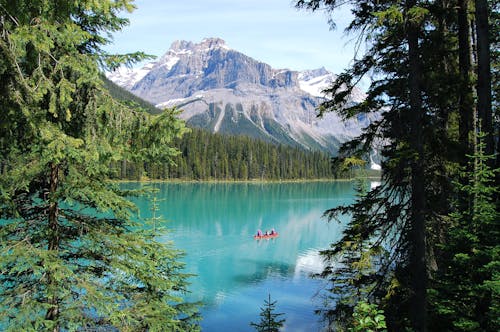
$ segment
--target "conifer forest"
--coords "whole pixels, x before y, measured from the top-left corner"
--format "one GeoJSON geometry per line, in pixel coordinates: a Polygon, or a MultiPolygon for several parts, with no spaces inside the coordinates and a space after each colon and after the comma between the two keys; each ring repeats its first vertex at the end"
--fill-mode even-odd
{"type": "MultiPolygon", "coordinates": [[[[359,137],[343,143],[336,155],[262,141],[244,136],[224,135],[187,127],[177,108],[158,109],[114,86],[105,78],[104,73],[152,58],[143,52],[112,54],[105,50],[113,35],[128,25],[135,8],[134,0],[0,0],[0,331],[201,331],[200,303],[186,299],[192,275],[185,271],[184,252],[160,239],[168,230],[157,226],[157,214],[143,226],[134,218],[137,208],[130,199],[144,192],[123,189],[118,180],[274,181],[358,178],[354,203],[333,207],[323,213],[328,223],[349,216],[341,236],[320,253],[325,268],[311,277],[323,280],[328,286],[318,291],[322,305],[316,312],[326,331],[500,331],[500,120],[499,99],[500,21],[498,0],[375,1],[295,0],[293,4],[301,13],[324,12],[330,19],[324,29],[335,28],[335,12],[347,5],[353,15],[346,32],[361,46],[355,58],[326,90],[329,97],[318,107],[318,117],[334,111],[346,121],[362,114],[377,114],[359,137]],[[346,103],[352,89],[369,78],[366,98],[361,103],[346,103]],[[377,148],[382,170],[374,173],[364,165],[377,148]],[[379,176],[380,185],[369,189],[362,183],[365,176],[379,176]]],[[[275,313],[271,293],[252,324],[258,331],[284,331],[286,312],[275,313]]]]}

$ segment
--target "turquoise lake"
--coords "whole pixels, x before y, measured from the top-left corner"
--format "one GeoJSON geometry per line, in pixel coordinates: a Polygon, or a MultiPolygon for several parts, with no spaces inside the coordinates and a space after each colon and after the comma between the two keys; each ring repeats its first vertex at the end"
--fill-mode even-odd
{"type": "MultiPolygon", "coordinates": [[[[275,183],[265,184],[243,183],[175,183],[156,183],[160,205],[159,214],[169,221],[166,226],[171,232],[160,241],[173,241],[176,248],[185,251],[186,272],[196,274],[191,280],[189,300],[203,301],[201,326],[203,331],[255,331],[249,324],[260,320],[259,312],[270,293],[272,300],[277,301],[276,312],[285,314],[285,331],[316,331],[320,329],[319,317],[313,312],[322,302],[315,294],[322,286],[322,281],[310,278],[310,274],[322,271],[322,261],[317,252],[340,238],[342,225],[336,222],[328,223],[322,216],[325,210],[354,200],[353,182],[312,182],[308,183],[275,183]],[[254,240],[253,236],[259,228],[264,231],[274,228],[280,233],[278,238],[266,240],[254,240]]],[[[146,218],[151,216],[149,199],[136,197],[135,202],[139,206],[141,217],[146,218]]],[[[122,186],[135,188],[141,184],[131,183],[122,186]]]]}

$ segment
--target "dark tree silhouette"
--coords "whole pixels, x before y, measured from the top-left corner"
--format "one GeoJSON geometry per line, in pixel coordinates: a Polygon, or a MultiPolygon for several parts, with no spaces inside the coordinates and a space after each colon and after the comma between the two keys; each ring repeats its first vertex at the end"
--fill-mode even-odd
{"type": "Polygon", "coordinates": [[[284,313],[275,313],[275,308],[277,301],[271,301],[271,297],[269,293],[268,299],[264,301],[264,307],[262,307],[260,315],[261,319],[259,323],[250,322],[250,325],[254,327],[258,332],[278,332],[283,325],[284,325],[285,319],[279,319],[280,316],[284,315],[284,313]]]}

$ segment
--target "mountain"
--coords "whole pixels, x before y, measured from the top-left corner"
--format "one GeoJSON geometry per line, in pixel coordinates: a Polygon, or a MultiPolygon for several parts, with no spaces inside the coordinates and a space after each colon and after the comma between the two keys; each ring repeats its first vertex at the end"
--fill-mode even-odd
{"type": "MultiPolygon", "coordinates": [[[[122,68],[107,75],[108,78],[136,95],[162,108],[177,106],[185,111],[181,115],[189,125],[206,129],[215,132],[246,135],[272,142],[282,143],[335,153],[342,142],[360,134],[363,127],[367,126],[373,119],[362,116],[344,123],[335,113],[328,113],[322,118],[316,118],[316,109],[325,97],[321,91],[337,76],[323,68],[299,72],[287,69],[276,69],[228,47],[222,39],[214,38],[207,38],[198,43],[186,41],[175,41],[163,56],[139,69],[122,68]]],[[[361,90],[355,90],[348,103],[356,103],[362,101],[365,96],[361,90]]]]}
{"type": "Polygon", "coordinates": [[[102,77],[104,86],[109,92],[112,97],[123,102],[128,103],[132,103],[152,114],[158,114],[163,111],[159,109],[152,104],[139,97],[138,97],[122,87],[119,86],[105,77],[102,77]]]}

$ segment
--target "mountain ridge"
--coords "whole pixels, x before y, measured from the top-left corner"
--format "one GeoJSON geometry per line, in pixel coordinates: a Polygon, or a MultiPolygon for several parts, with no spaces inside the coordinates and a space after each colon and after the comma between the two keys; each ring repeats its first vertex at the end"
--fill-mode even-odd
{"type": "MultiPolygon", "coordinates": [[[[337,76],[323,68],[304,71],[296,71],[288,69],[275,69],[266,64],[228,47],[224,40],[217,38],[207,38],[198,43],[186,41],[175,41],[164,55],[139,69],[121,69],[107,75],[109,79],[138,96],[154,104],[159,108],[176,107],[183,109],[181,116],[188,124],[215,132],[246,135],[273,142],[299,146],[311,150],[320,150],[335,154],[341,143],[361,133],[362,128],[368,125],[373,119],[364,116],[344,122],[334,113],[327,113],[321,118],[317,118],[316,113],[317,108],[326,97],[322,92],[337,76]]],[[[363,91],[355,90],[355,94],[351,95],[349,102],[356,103],[361,102],[365,97],[363,91]]]]}

